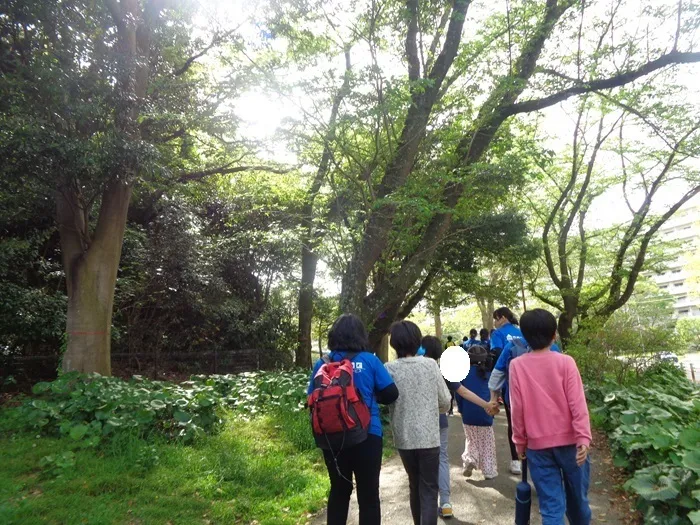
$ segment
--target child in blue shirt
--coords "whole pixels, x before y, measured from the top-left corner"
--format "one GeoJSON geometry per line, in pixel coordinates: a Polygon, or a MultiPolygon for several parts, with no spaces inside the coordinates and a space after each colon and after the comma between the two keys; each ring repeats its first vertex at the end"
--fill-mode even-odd
{"type": "MultiPolygon", "coordinates": [[[[481,470],[486,479],[494,479],[497,475],[496,447],[493,426],[493,416],[475,404],[458,396],[458,405],[462,418],[465,435],[465,449],[462,456],[463,468],[463,474],[467,477],[471,476],[474,469],[481,470]]],[[[453,387],[463,386],[487,402],[490,398],[488,383],[491,367],[491,356],[487,349],[480,345],[474,345],[469,349],[470,363],[470,369],[466,378],[460,383],[452,383],[453,387]]]]}

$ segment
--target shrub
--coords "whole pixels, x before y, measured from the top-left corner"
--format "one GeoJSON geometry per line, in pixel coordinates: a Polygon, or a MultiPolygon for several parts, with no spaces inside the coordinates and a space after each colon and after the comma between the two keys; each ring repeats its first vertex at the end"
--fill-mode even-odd
{"type": "Polygon", "coordinates": [[[33,389],[34,397],[26,399],[18,407],[7,411],[4,426],[6,430],[23,429],[56,436],[69,436],[81,446],[95,446],[112,434],[125,431],[142,436],[153,432],[168,439],[180,439],[186,442],[203,433],[213,432],[221,421],[221,410],[226,407],[241,417],[249,418],[277,409],[281,411],[300,411],[305,405],[308,370],[296,370],[287,372],[254,372],[235,375],[193,376],[191,380],[180,385],[164,381],[154,381],[135,376],[129,381],[97,375],[64,374],[55,381],[37,383],[33,389]]]}
{"type": "Polygon", "coordinates": [[[170,438],[180,438],[188,442],[199,433],[211,431],[220,421],[219,410],[222,406],[222,401],[211,386],[201,385],[189,389],[172,383],[148,380],[136,376],[130,381],[96,375],[82,375],[68,372],[54,381],[37,383],[33,388],[34,398],[27,400],[11,412],[18,427],[51,435],[69,436],[83,446],[96,446],[100,441],[116,432],[127,430],[142,435],[155,432],[170,438]]]}
{"type": "Polygon", "coordinates": [[[669,364],[658,364],[644,371],[636,384],[623,388],[611,382],[587,387],[587,396],[594,407],[592,415],[609,435],[614,457],[614,463],[629,470],[634,475],[624,486],[638,496],[638,505],[648,524],[675,524],[698,523],[698,500],[700,485],[700,393],[686,378],[682,371],[669,364]]]}

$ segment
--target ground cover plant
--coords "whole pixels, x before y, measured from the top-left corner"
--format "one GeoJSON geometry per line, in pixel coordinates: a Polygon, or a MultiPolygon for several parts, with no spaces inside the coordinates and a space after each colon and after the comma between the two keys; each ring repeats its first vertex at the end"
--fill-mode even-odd
{"type": "Polygon", "coordinates": [[[658,364],[650,368],[632,384],[624,386],[610,382],[588,385],[587,394],[592,407],[592,418],[609,436],[615,464],[628,470],[632,476],[624,487],[637,496],[638,506],[643,513],[645,524],[674,525],[700,523],[700,391],[688,381],[683,372],[671,365],[658,364]]]}
{"type": "Polygon", "coordinates": [[[1,410],[0,443],[5,459],[0,465],[0,523],[83,523],[247,523],[292,524],[301,522],[323,505],[328,485],[325,467],[310,432],[307,412],[302,408],[308,371],[252,372],[235,376],[197,376],[180,385],[137,378],[127,381],[114,378],[68,374],[51,383],[38,383],[32,396],[19,401],[18,406],[1,410]]]}

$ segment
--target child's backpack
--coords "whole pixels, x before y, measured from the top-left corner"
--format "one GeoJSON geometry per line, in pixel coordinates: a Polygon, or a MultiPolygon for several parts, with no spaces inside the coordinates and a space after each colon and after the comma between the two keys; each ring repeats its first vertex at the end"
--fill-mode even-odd
{"type": "Polygon", "coordinates": [[[355,354],[348,354],[339,362],[331,362],[328,356],[323,357],[324,363],[319,369],[314,377],[312,393],[308,397],[308,405],[311,410],[311,417],[312,429],[317,446],[323,449],[337,451],[357,444],[366,440],[371,419],[369,409],[354,384],[354,372],[352,363],[348,357],[353,358],[355,354]]]}

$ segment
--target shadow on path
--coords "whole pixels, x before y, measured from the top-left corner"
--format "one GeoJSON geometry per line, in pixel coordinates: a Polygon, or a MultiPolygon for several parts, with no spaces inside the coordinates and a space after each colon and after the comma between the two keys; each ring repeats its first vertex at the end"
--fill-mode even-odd
{"type": "MultiPolygon", "coordinates": [[[[485,480],[480,471],[475,471],[469,479],[462,475],[461,455],[464,449],[464,436],[460,415],[449,418],[449,450],[451,482],[451,500],[454,516],[451,520],[438,520],[450,525],[512,525],[515,511],[514,500],[515,488],[520,476],[514,476],[507,472],[510,460],[505,415],[502,411],[495,420],[499,476],[492,480],[485,480]]],[[[408,486],[407,477],[397,453],[383,465],[380,480],[380,492],[382,507],[382,525],[410,525],[412,521],[408,500],[408,486]]],[[[592,481],[589,495],[593,512],[593,523],[601,521],[614,525],[624,523],[611,507],[607,492],[608,482],[599,480],[599,462],[594,449],[592,455],[592,481]]],[[[358,511],[356,498],[353,493],[347,525],[358,525],[358,511]]],[[[533,498],[532,525],[541,525],[536,493],[533,498]]],[[[311,525],[322,525],[326,523],[325,511],[311,520],[311,525]]]]}

